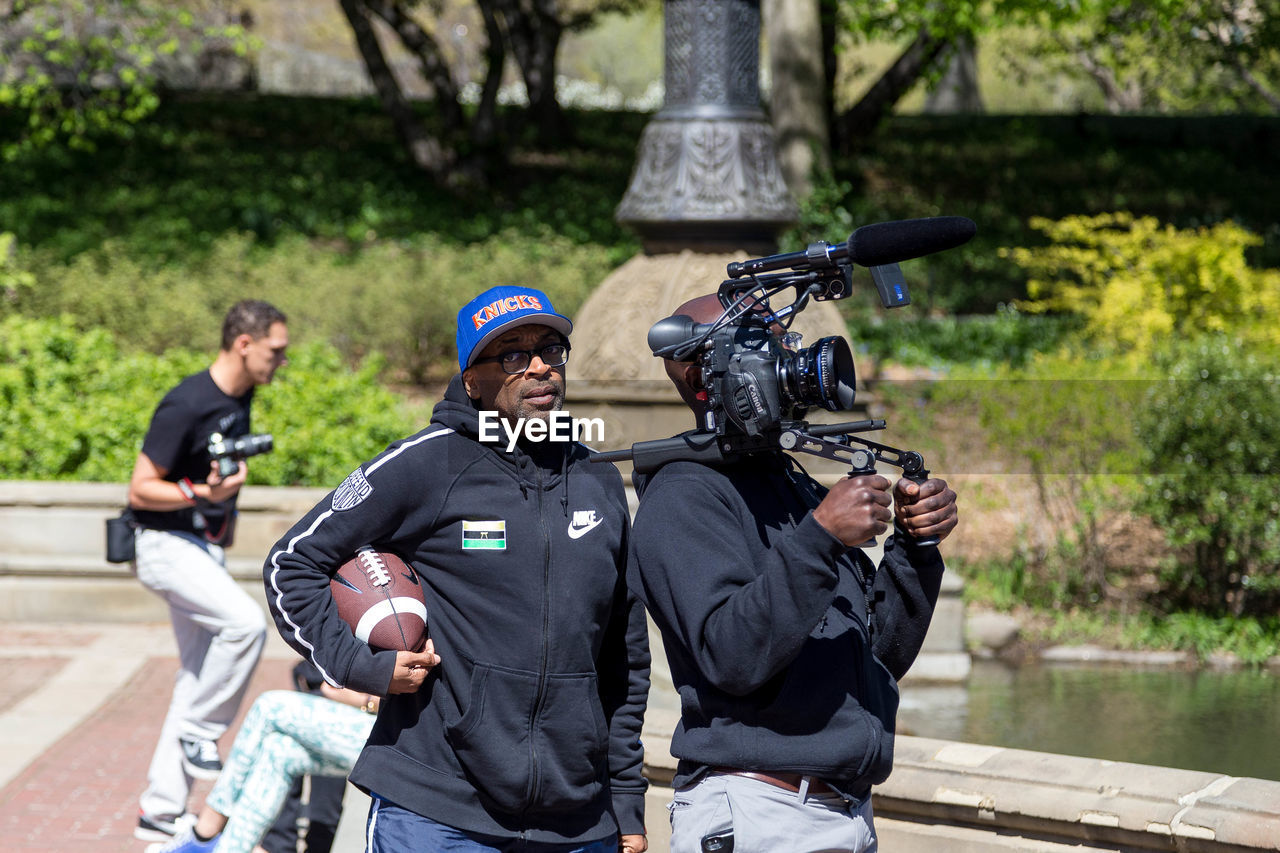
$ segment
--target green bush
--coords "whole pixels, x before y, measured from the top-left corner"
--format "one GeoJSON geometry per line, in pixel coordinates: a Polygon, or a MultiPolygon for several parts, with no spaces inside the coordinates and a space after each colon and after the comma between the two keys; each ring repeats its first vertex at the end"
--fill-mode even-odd
{"type": "MultiPolygon", "coordinates": [[[[105,330],[80,331],[68,318],[32,320],[10,316],[0,324],[0,479],[67,480],[125,482],[129,477],[151,415],[163,394],[183,377],[208,366],[213,355],[179,347],[162,356],[123,352],[105,330]]],[[[275,435],[275,452],[250,460],[251,484],[334,486],[360,461],[381,451],[389,442],[414,430],[400,399],[379,384],[380,359],[371,358],[354,371],[347,369],[338,353],[325,343],[312,343],[291,348],[289,364],[254,399],[254,430],[275,435]]]]}
{"type": "Polygon", "coordinates": [[[1037,217],[1031,224],[1054,241],[1048,247],[1011,249],[1003,253],[1029,272],[1028,290],[1032,299],[1020,304],[1023,310],[1064,312],[1081,316],[1085,320],[1084,332],[1093,346],[1145,362],[1171,338],[1186,339],[1207,333],[1232,333],[1246,343],[1280,350],[1280,270],[1250,268],[1245,251],[1263,241],[1230,222],[1193,230],[1179,230],[1149,217],[1138,218],[1125,212],[1090,216],[1073,216],[1056,222],[1037,217]]]}
{"type": "Polygon", "coordinates": [[[1241,341],[1225,336],[1211,336],[1176,347],[1160,364],[1168,378],[1152,384],[1143,404],[1135,409],[1143,467],[1150,471],[1138,503],[1180,551],[1180,559],[1165,566],[1161,582],[1172,605],[1230,614],[1273,612],[1280,599],[1280,370],[1274,357],[1248,351],[1241,341]]]}
{"type": "Polygon", "coordinates": [[[981,365],[955,368],[945,378],[927,382],[879,382],[873,387],[889,426],[885,441],[895,446],[917,449],[924,453],[930,468],[946,475],[994,475],[1031,486],[1032,498],[1014,508],[1019,524],[1003,561],[975,567],[981,587],[997,602],[1019,601],[1048,608],[1095,605],[1117,594],[1134,572],[1115,559],[1106,533],[1113,515],[1129,510],[1127,497],[1137,480],[1137,446],[1127,414],[1141,398],[1145,385],[1107,364],[1064,354],[1035,356],[1023,367],[981,365]]]}
{"type": "Polygon", "coordinates": [[[263,247],[249,234],[231,234],[216,239],[208,252],[181,264],[138,259],[116,240],[77,256],[66,264],[47,254],[33,253],[22,258],[37,284],[21,289],[0,310],[32,317],[68,316],[80,330],[100,328],[112,333],[125,349],[161,353],[180,346],[211,350],[217,347],[220,320],[229,305],[242,298],[264,298],[285,310],[295,337],[327,340],[353,364],[375,351],[385,356],[389,373],[405,381],[420,382],[453,372],[455,320],[458,308],[480,291],[500,283],[518,283],[546,290],[559,310],[572,315],[610,268],[608,252],[595,246],[576,244],[547,230],[523,232],[507,231],[478,243],[460,245],[426,237],[413,242],[383,242],[352,251],[294,236],[263,247]]]}
{"type": "Polygon", "coordinates": [[[1025,564],[1023,572],[1028,591],[1052,606],[1097,603],[1114,587],[1108,573],[1110,562],[1102,531],[1107,515],[1124,509],[1125,485],[1133,481],[1135,444],[1128,422],[1116,413],[1125,411],[1141,393],[1142,385],[1116,374],[1112,368],[1084,359],[1059,356],[1038,358],[1022,370],[998,369],[992,381],[981,383],[979,418],[986,440],[1004,457],[1020,460],[1035,487],[1037,521],[1024,529],[1015,549],[1015,559],[1025,564]]]}
{"type": "Polygon", "coordinates": [[[6,232],[0,232],[0,306],[13,303],[26,297],[35,284],[35,277],[16,262],[16,240],[13,234],[6,232]]]}
{"type": "Polygon", "coordinates": [[[994,315],[919,317],[904,313],[886,312],[870,316],[855,314],[847,322],[850,341],[857,350],[879,360],[911,365],[945,365],[964,364],[993,367],[1000,365],[1019,367],[1026,365],[1037,354],[1054,352],[1065,342],[1079,324],[1072,318],[1023,314],[1010,307],[1002,306],[994,315]]]}
{"type": "Polygon", "coordinates": [[[145,355],[123,355],[108,333],[100,330],[80,331],[66,320],[9,318],[0,325],[0,394],[5,402],[0,417],[0,478],[124,481],[128,478],[151,413],[159,399],[156,389],[166,389],[187,373],[199,369],[201,360],[191,353],[179,350],[163,361],[145,355]]]}
{"type": "Polygon", "coordinates": [[[427,425],[410,421],[404,402],[382,384],[379,378],[385,362],[374,353],[353,370],[346,367],[340,354],[328,344],[314,343],[290,348],[289,363],[278,372],[273,382],[255,393],[253,420],[255,431],[274,434],[274,452],[250,460],[250,482],[272,485],[304,485],[334,487],[361,462],[381,452],[388,444],[427,425]]]}
{"type": "Polygon", "coordinates": [[[1176,611],[1168,614],[1152,614],[1138,621],[1130,631],[1131,640],[1137,647],[1182,649],[1195,652],[1198,657],[1203,659],[1214,653],[1233,654],[1246,664],[1261,665],[1280,653],[1280,620],[1274,616],[1217,618],[1202,613],[1176,611]]]}
{"type": "MultiPolygon", "coordinates": [[[[1185,611],[1162,613],[1149,610],[1127,610],[1119,608],[1078,607],[1069,609],[1039,608],[1044,618],[1028,624],[1024,639],[1034,644],[1094,643],[1113,648],[1140,650],[1156,649],[1187,651],[1203,661],[1216,654],[1233,655],[1242,663],[1260,667],[1280,653],[1280,619],[1275,616],[1226,618],[1185,611]]],[[[1036,604],[1020,597],[1020,593],[1008,594],[1006,567],[998,567],[995,573],[985,569],[980,573],[972,573],[972,567],[959,566],[966,573],[965,600],[1009,611],[1025,604],[1036,604]]]]}
{"type": "MultiPolygon", "coordinates": [[[[19,298],[12,300],[4,309],[10,314],[31,318],[60,317],[84,333],[98,328],[113,336],[124,350],[160,353],[183,347],[213,351],[218,345],[221,316],[238,299],[234,275],[208,274],[175,266],[154,268],[128,253],[117,243],[108,242],[99,250],[82,253],[65,265],[41,252],[24,253],[20,259],[36,282],[19,298]]],[[[259,293],[246,293],[244,298],[261,297],[259,293]]]]}

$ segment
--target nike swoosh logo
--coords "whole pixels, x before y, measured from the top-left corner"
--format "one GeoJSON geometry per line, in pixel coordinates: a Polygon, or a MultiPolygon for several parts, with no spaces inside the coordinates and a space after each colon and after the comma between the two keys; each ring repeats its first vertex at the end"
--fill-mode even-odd
{"type": "Polygon", "coordinates": [[[568,534],[570,538],[575,540],[580,538],[598,526],[605,519],[599,518],[584,527],[576,527],[571,524],[568,528],[568,534]]]}

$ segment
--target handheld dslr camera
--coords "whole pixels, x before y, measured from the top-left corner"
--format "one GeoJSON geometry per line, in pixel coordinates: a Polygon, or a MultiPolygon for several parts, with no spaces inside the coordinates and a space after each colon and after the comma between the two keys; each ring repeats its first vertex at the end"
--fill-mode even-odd
{"type": "Polygon", "coordinates": [[[717,463],[759,450],[783,449],[849,462],[853,473],[871,473],[878,461],[902,468],[906,477],[921,482],[929,477],[921,455],[868,441],[855,434],[885,428],[884,420],[810,426],[804,419],[810,408],[842,411],[851,409],[855,400],[855,371],[851,349],[843,337],[829,336],[801,349],[798,335],[788,330],[793,320],[812,301],[840,300],[852,294],[853,265],[867,266],[885,309],[907,306],[911,299],[898,262],[962,245],[976,234],[976,224],[964,217],[937,217],[872,224],[858,229],[842,244],[815,242],[802,251],[731,263],[716,295],[725,311],[712,323],[700,324],[684,314],[665,318],[652,325],[647,340],[653,356],[698,364],[707,398],[706,418],[700,429],[670,438],[633,444],[631,449],[594,454],[595,461],[631,460],[638,472],[649,473],[674,460],[717,463]],[[769,301],[790,288],[790,304],[775,309],[769,301]]]}
{"type": "Polygon", "coordinates": [[[250,434],[231,439],[224,438],[220,433],[214,433],[209,437],[208,450],[211,461],[217,462],[219,475],[225,478],[237,472],[239,461],[257,455],[273,451],[273,436],[269,434],[250,434]]]}

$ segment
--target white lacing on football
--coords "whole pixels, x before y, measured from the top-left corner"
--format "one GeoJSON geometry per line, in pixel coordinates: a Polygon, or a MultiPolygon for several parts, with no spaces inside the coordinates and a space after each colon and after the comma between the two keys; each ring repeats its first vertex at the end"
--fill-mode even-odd
{"type": "Polygon", "coordinates": [[[370,582],[373,586],[381,586],[389,584],[391,580],[384,561],[377,551],[369,547],[365,547],[357,550],[357,558],[361,567],[369,578],[370,582]]]}

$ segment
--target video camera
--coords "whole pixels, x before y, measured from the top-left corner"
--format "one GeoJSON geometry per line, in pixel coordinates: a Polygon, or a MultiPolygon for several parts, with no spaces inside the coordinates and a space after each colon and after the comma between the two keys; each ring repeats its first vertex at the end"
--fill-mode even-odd
{"type": "Polygon", "coordinates": [[[853,265],[867,266],[885,309],[909,305],[910,296],[898,262],[960,246],[976,235],[976,225],[965,217],[936,217],[881,223],[860,227],[843,244],[811,243],[805,250],[732,263],[716,294],[725,311],[714,321],[703,325],[682,314],[658,320],[647,334],[653,356],[698,364],[708,403],[704,422],[699,430],[665,439],[634,443],[630,449],[593,454],[594,462],[631,460],[637,472],[650,473],[671,461],[684,460],[715,464],[759,450],[784,449],[849,462],[853,473],[870,473],[878,461],[901,467],[907,477],[922,483],[929,475],[920,454],[870,442],[853,434],[885,428],[882,420],[811,426],[803,419],[812,406],[832,411],[851,410],[855,400],[855,371],[851,349],[843,337],[829,336],[799,349],[799,335],[788,330],[797,315],[813,301],[841,300],[852,294],[853,265]],[[775,310],[769,300],[790,287],[794,292],[789,305],[775,310]]]}
{"type": "Polygon", "coordinates": [[[269,434],[250,434],[227,440],[219,433],[213,433],[210,437],[208,445],[209,460],[217,462],[219,475],[224,478],[237,472],[239,461],[257,455],[273,451],[273,436],[269,434]]]}

